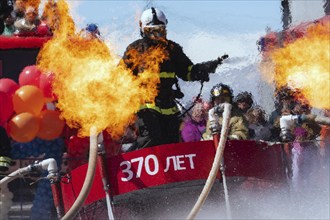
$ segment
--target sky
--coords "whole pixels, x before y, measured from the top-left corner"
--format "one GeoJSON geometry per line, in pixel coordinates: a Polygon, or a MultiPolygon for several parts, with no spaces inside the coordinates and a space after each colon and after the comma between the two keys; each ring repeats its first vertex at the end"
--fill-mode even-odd
{"type": "Polygon", "coordinates": [[[123,45],[139,37],[139,31],[138,22],[140,15],[144,9],[152,6],[160,8],[166,14],[168,21],[168,37],[181,43],[183,43],[187,37],[179,37],[183,35],[194,35],[202,33],[219,34],[223,35],[234,34],[243,34],[260,32],[264,32],[267,27],[278,31],[281,27],[280,16],[281,18],[279,1],[274,1],[269,1],[69,1],[73,8],[73,15],[77,25],[81,28],[88,23],[97,23],[101,28],[103,35],[108,36],[116,43],[119,48],[118,52],[122,53],[125,47],[115,41],[120,38],[123,45]]]}
{"type": "MultiPolygon", "coordinates": [[[[267,30],[278,31],[282,30],[281,17],[281,5],[280,0],[235,0],[191,1],[175,0],[165,1],[115,1],[111,0],[93,1],[89,0],[75,1],[67,1],[70,5],[72,15],[78,28],[83,28],[89,23],[96,23],[100,28],[102,38],[116,55],[121,56],[129,44],[140,37],[138,24],[141,13],[152,6],[163,10],[168,20],[168,38],[180,44],[188,57],[195,63],[211,60],[226,53],[230,58],[211,75],[210,82],[205,83],[202,92],[202,98],[208,99],[210,88],[220,82],[230,85],[236,94],[242,91],[251,91],[257,104],[264,106],[267,112],[271,112],[273,108],[272,86],[262,80],[258,67],[261,57],[256,43],[261,37],[266,35],[267,30]]],[[[319,18],[323,15],[323,0],[292,0],[291,5],[293,25],[319,18]]],[[[181,88],[185,94],[182,103],[187,103],[197,96],[200,87],[200,83],[188,83],[180,81],[181,88]]]]}

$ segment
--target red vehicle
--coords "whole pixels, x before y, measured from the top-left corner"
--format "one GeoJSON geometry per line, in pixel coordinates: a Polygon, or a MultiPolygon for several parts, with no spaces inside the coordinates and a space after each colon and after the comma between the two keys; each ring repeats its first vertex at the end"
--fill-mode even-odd
{"type": "MultiPolygon", "coordinates": [[[[214,141],[201,141],[197,142],[172,144],[153,147],[106,157],[101,152],[97,158],[97,163],[94,179],[88,193],[79,205],[78,219],[129,218],[138,212],[144,218],[152,218],[155,210],[150,210],[157,197],[158,203],[161,199],[163,206],[167,202],[175,203],[182,188],[186,189],[194,199],[209,175],[216,153],[216,147],[214,141]],[[166,193],[171,193],[172,200],[165,200],[170,195],[166,193]]],[[[237,187],[241,186],[263,188],[279,187],[287,184],[288,162],[282,144],[269,144],[264,142],[248,141],[227,141],[224,151],[224,159],[222,169],[222,174],[218,171],[217,179],[221,182],[227,182],[223,177],[228,177],[228,183],[237,187]],[[246,184],[252,179],[257,180],[252,185],[246,184]]],[[[53,161],[46,161],[27,168],[21,168],[22,173],[28,173],[33,168],[47,169],[52,175],[48,176],[51,182],[55,207],[59,218],[63,217],[71,208],[83,189],[84,180],[89,168],[87,163],[72,170],[68,173],[60,176],[53,166],[53,161]]],[[[35,64],[38,52],[42,46],[49,38],[16,38],[0,37],[0,69],[1,77],[11,78],[17,81],[20,72],[24,66],[35,64]]],[[[8,182],[11,177],[6,177],[0,181],[0,185],[8,182]]],[[[17,178],[14,174],[12,178],[17,178]]],[[[164,207],[160,205],[159,209],[164,207]]]]}

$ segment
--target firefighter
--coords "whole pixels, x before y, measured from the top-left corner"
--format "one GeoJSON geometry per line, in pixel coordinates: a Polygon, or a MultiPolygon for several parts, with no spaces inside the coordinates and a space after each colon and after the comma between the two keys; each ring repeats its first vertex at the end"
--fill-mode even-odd
{"type": "Polygon", "coordinates": [[[252,106],[254,102],[253,101],[253,97],[251,93],[246,91],[240,93],[236,96],[235,97],[234,101],[237,106],[243,113],[243,114],[247,113],[248,110],[251,109],[252,106]]]}
{"type": "Polygon", "coordinates": [[[253,97],[251,93],[247,91],[243,91],[245,92],[241,92],[235,96],[234,100],[234,104],[242,113],[249,124],[249,134],[250,138],[255,138],[256,136],[255,129],[254,129],[251,127],[250,126],[249,117],[252,115],[248,114],[249,110],[251,114],[253,107],[254,109],[253,104],[254,104],[253,97]]]}
{"type": "MultiPolygon", "coordinates": [[[[216,121],[214,122],[209,119],[206,127],[206,131],[203,135],[204,140],[208,140],[212,139],[212,135],[221,131],[222,123],[223,120],[221,108],[218,108],[219,104],[226,103],[233,104],[233,93],[231,88],[227,85],[221,83],[216,85],[211,89],[211,93],[210,100],[213,105],[214,113],[218,116],[216,121]]],[[[241,111],[234,105],[232,105],[231,116],[229,123],[228,139],[233,140],[245,140],[249,139],[248,124],[241,111]]]]}
{"type": "Polygon", "coordinates": [[[138,136],[137,140],[130,149],[131,150],[164,144],[179,142],[179,110],[174,99],[183,97],[183,93],[178,88],[174,89],[172,87],[178,85],[178,77],[185,81],[209,81],[209,73],[214,73],[216,69],[228,55],[223,56],[211,61],[195,64],[187,57],[183,51],[182,47],[178,44],[166,38],[167,32],[167,19],[163,11],[153,7],[144,11],[141,16],[140,22],[140,33],[142,38],[135,41],[127,47],[122,59],[121,63],[131,70],[135,76],[149,68],[145,60],[136,61],[136,56],[140,57],[144,57],[149,55],[151,51],[161,48],[161,50],[167,57],[158,63],[160,82],[158,86],[158,94],[153,103],[147,103],[141,107],[137,115],[138,136]]]}
{"type": "MultiPolygon", "coordinates": [[[[292,114],[292,109],[294,108],[295,104],[295,98],[299,92],[286,86],[283,86],[276,89],[274,94],[275,98],[275,103],[274,101],[275,109],[272,113],[271,113],[269,118],[269,122],[272,127],[271,128],[271,141],[280,141],[284,138],[281,138],[280,119],[281,115],[287,115],[292,114]]],[[[289,137],[287,138],[291,138],[293,137],[289,137]]]]}
{"type": "Polygon", "coordinates": [[[86,28],[84,30],[85,38],[88,39],[92,40],[93,39],[100,39],[101,35],[99,30],[98,25],[97,25],[93,23],[89,23],[91,24],[87,24],[86,28]]]}

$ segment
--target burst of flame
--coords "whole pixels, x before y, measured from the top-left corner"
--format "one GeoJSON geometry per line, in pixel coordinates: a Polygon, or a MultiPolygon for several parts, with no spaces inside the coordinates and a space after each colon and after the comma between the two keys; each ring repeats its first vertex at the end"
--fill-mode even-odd
{"type": "Polygon", "coordinates": [[[326,22],[323,24],[319,24],[313,25],[307,29],[305,36],[285,45],[281,48],[275,50],[270,53],[270,57],[275,73],[274,78],[276,86],[280,87],[284,85],[288,85],[292,88],[296,88],[300,89],[305,97],[313,107],[322,108],[330,108],[330,88],[329,84],[330,80],[330,22],[326,22]]]}
{"type": "Polygon", "coordinates": [[[24,1],[25,7],[26,7],[30,6],[38,10],[41,0],[26,0],[24,1]]]}
{"type": "MultiPolygon", "coordinates": [[[[143,61],[149,65],[142,74],[135,76],[123,66],[118,64],[116,56],[112,55],[106,44],[98,39],[87,39],[80,35],[75,33],[75,28],[73,20],[69,15],[69,10],[68,6],[64,0],[59,0],[57,4],[59,12],[59,28],[55,33],[53,38],[45,44],[38,56],[38,65],[41,69],[51,71],[55,73],[55,80],[53,84],[53,89],[58,98],[58,102],[57,106],[61,111],[61,116],[65,119],[67,124],[71,127],[79,128],[79,134],[82,136],[89,136],[89,131],[92,126],[96,127],[98,132],[106,129],[115,138],[122,135],[127,125],[134,120],[134,114],[138,111],[141,104],[154,99],[157,94],[157,86],[160,81],[159,74],[155,74],[158,70],[158,65],[162,60],[166,58],[164,54],[160,54],[160,50],[156,49],[151,52],[151,56],[145,57],[143,61]]],[[[136,55],[136,58],[141,59],[141,57],[136,55]]]]}
{"type": "Polygon", "coordinates": [[[41,18],[42,20],[46,22],[49,27],[50,27],[52,31],[55,31],[57,28],[58,30],[59,23],[58,25],[59,21],[57,18],[59,17],[59,14],[57,4],[55,1],[56,0],[49,0],[45,3],[43,11],[41,18]]]}

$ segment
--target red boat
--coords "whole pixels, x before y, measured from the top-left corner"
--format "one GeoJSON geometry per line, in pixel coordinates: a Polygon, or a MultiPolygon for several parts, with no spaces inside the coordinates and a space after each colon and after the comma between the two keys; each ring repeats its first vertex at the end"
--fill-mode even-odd
{"type": "MultiPolygon", "coordinates": [[[[106,159],[106,166],[109,183],[109,190],[116,218],[117,205],[123,203],[128,198],[136,198],[137,194],[141,198],[147,198],[150,193],[165,196],[173,196],[173,192],[169,191],[168,195],[162,190],[176,187],[181,188],[184,186],[188,188],[193,186],[199,183],[199,189],[205,182],[210,172],[216,151],[213,141],[201,141],[198,142],[171,144],[153,147],[139,150],[110,157],[106,159]]],[[[253,182],[260,188],[267,188],[285,186],[286,182],[286,172],[285,159],[282,147],[280,144],[270,146],[265,143],[260,143],[253,141],[227,141],[224,153],[225,176],[229,178],[234,176],[237,181],[241,177],[240,184],[247,180],[247,177],[260,180],[253,182]]],[[[70,209],[81,189],[85,178],[88,164],[85,164],[71,171],[67,177],[62,178],[61,186],[65,213],[70,209]]],[[[99,163],[96,173],[94,181],[90,192],[82,207],[79,216],[90,220],[91,215],[95,215],[95,207],[99,201],[105,199],[106,195],[102,179],[104,175],[102,168],[99,163]]],[[[100,209],[97,215],[107,216],[106,210],[100,209]]],[[[222,180],[219,172],[218,179],[222,180]]],[[[195,194],[196,198],[199,194],[195,194]]]]}
{"type": "MultiPolygon", "coordinates": [[[[154,218],[156,212],[165,207],[167,202],[175,206],[184,194],[190,198],[187,202],[188,208],[193,206],[190,202],[196,200],[209,175],[216,153],[216,147],[213,141],[200,141],[198,142],[170,144],[143,149],[104,158],[103,154],[99,154],[94,179],[85,201],[80,204],[81,208],[76,218],[81,219],[101,219],[110,217],[119,218],[129,218],[138,213],[140,218],[154,218]]],[[[256,188],[260,189],[285,187],[287,183],[288,162],[282,144],[269,144],[264,142],[248,141],[227,141],[224,151],[222,171],[222,175],[219,169],[217,177],[219,183],[228,182],[231,188],[239,187],[256,188]]],[[[0,74],[2,78],[7,77],[17,81],[18,75],[24,66],[35,64],[36,57],[40,48],[49,38],[9,38],[0,36],[0,74]]],[[[61,217],[70,210],[82,190],[83,185],[88,168],[88,163],[74,169],[60,178],[50,178],[51,182],[55,206],[58,212],[58,217],[61,217]]],[[[215,184],[212,195],[217,200],[221,200],[223,192],[219,184],[215,184]]],[[[184,212],[182,218],[188,213],[184,212]]]]}

